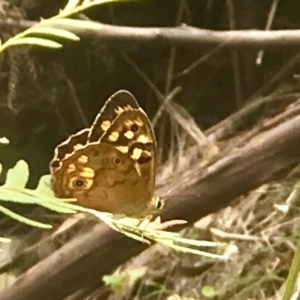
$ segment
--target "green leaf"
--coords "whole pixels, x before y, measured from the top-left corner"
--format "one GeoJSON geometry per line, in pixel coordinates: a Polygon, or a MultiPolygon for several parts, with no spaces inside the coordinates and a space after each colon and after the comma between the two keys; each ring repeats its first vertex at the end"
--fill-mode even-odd
{"type": "Polygon", "coordinates": [[[67,4],[63,10],[65,12],[72,11],[73,9],[77,7],[80,1],[81,0],[69,0],[67,4]]]}
{"type": "Polygon", "coordinates": [[[50,180],[51,176],[49,175],[45,175],[40,178],[37,188],[36,187],[35,191],[44,195],[46,195],[50,197],[54,197],[54,193],[51,187],[50,180]]]}
{"type": "Polygon", "coordinates": [[[3,187],[23,188],[24,188],[27,182],[28,182],[29,174],[29,169],[28,164],[23,160],[19,160],[14,167],[8,170],[7,175],[6,181],[3,187]]]}
{"type": "Polygon", "coordinates": [[[208,298],[213,298],[217,296],[218,296],[218,292],[211,286],[203,286],[201,289],[201,291],[202,295],[208,298]]]}
{"type": "Polygon", "coordinates": [[[61,25],[73,28],[77,28],[94,30],[98,30],[102,29],[103,26],[100,24],[95,22],[83,20],[79,20],[73,19],[64,18],[62,19],[55,19],[51,20],[51,24],[56,25],[61,25]]]}
{"type": "Polygon", "coordinates": [[[64,39],[75,41],[79,41],[80,39],[78,36],[71,32],[66,30],[57,28],[49,27],[41,27],[39,28],[33,28],[30,34],[38,34],[49,35],[57,37],[64,39]]]}
{"type": "Polygon", "coordinates": [[[26,45],[24,44],[40,46],[48,48],[61,48],[62,46],[62,45],[54,41],[47,39],[32,37],[23,37],[25,38],[15,39],[17,40],[12,40],[11,44],[12,46],[21,45],[26,45]]]}
{"type": "Polygon", "coordinates": [[[48,224],[41,223],[22,216],[0,205],[0,212],[1,212],[9,217],[18,221],[26,224],[32,226],[40,228],[48,229],[52,228],[52,226],[48,224]]]}
{"type": "Polygon", "coordinates": [[[124,280],[124,276],[123,275],[115,274],[113,275],[104,275],[102,278],[103,281],[106,285],[111,287],[112,289],[116,291],[120,291],[123,285],[124,280]]]}

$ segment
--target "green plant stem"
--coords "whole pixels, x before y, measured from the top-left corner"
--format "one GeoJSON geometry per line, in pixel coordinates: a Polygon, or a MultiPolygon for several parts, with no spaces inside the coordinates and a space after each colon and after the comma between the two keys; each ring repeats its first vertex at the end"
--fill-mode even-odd
{"type": "Polygon", "coordinates": [[[300,239],[298,235],[298,238],[296,250],[289,272],[288,279],[287,277],[286,284],[284,294],[282,300],[290,300],[293,294],[294,289],[297,279],[300,268],[300,239]]]}

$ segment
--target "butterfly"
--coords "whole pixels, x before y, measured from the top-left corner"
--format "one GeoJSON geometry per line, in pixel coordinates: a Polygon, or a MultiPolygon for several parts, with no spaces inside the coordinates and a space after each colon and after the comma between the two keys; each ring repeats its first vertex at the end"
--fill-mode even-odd
{"type": "Polygon", "coordinates": [[[126,90],[120,90],[111,96],[106,102],[90,128],[84,129],[73,135],[56,147],[53,158],[50,163],[51,184],[56,197],[63,198],[76,198],[78,205],[100,211],[139,217],[146,216],[161,208],[163,203],[159,197],[154,196],[156,169],[156,144],[154,132],[148,117],[139,105],[134,96],[126,90]]]}

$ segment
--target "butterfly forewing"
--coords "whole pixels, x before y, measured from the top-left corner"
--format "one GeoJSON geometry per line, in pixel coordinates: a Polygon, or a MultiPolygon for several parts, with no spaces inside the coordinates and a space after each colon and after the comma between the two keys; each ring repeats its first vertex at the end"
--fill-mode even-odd
{"type": "Polygon", "coordinates": [[[138,109],[139,105],[133,96],[128,92],[124,90],[120,90],[114,94],[108,99],[103,107],[100,112],[95,119],[91,127],[90,133],[88,137],[88,142],[94,142],[98,141],[109,128],[116,118],[124,111],[130,109],[138,109]]]}
{"type": "Polygon", "coordinates": [[[103,135],[101,139],[100,138],[101,143],[107,143],[114,146],[117,149],[123,153],[128,155],[135,162],[135,166],[145,185],[145,192],[153,193],[155,181],[156,144],[151,125],[147,116],[141,109],[128,110],[121,113],[115,120],[107,131],[103,135]]]}
{"type": "Polygon", "coordinates": [[[145,189],[149,194],[153,193],[155,183],[156,163],[156,143],[155,138],[150,121],[145,112],[140,107],[137,101],[133,95],[126,91],[122,90],[117,92],[107,101],[92,125],[90,133],[88,138],[89,142],[94,142],[107,143],[114,146],[123,153],[127,154],[136,162],[135,166],[145,185],[145,189]]]}

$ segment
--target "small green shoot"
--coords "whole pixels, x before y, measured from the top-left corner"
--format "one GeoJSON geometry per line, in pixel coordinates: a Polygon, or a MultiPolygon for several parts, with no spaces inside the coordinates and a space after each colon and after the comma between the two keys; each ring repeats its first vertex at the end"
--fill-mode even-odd
{"type": "Polygon", "coordinates": [[[208,299],[213,299],[211,298],[215,299],[218,295],[218,293],[214,288],[214,287],[206,285],[201,288],[201,294],[207,298],[208,299]]]}
{"type": "Polygon", "coordinates": [[[135,281],[143,276],[146,272],[146,268],[142,266],[142,268],[131,270],[127,270],[120,272],[115,272],[114,274],[110,275],[104,275],[102,279],[105,284],[109,286],[116,292],[120,292],[125,289],[123,288],[125,287],[132,286],[135,281]]]}
{"type": "Polygon", "coordinates": [[[101,30],[102,25],[96,22],[85,20],[77,20],[70,17],[96,6],[114,2],[124,2],[129,0],[86,0],[82,1],[76,0],[69,0],[64,8],[58,12],[58,14],[48,19],[43,19],[38,23],[32,27],[22,32],[21,32],[2,43],[0,42],[0,53],[12,46],[27,45],[37,46],[46,48],[55,49],[62,48],[62,43],[52,40],[53,36],[57,39],[76,42],[80,40],[79,36],[72,32],[71,31],[77,28],[88,30],[101,30]],[[58,27],[64,27],[62,28],[56,28],[58,27]]]}
{"type": "Polygon", "coordinates": [[[53,227],[49,224],[41,223],[23,216],[5,207],[4,203],[16,203],[33,205],[39,205],[45,207],[50,210],[61,213],[76,213],[78,207],[75,205],[69,204],[70,201],[76,201],[76,199],[59,199],[54,196],[49,184],[49,176],[44,176],[42,177],[38,186],[35,190],[27,189],[26,186],[29,176],[29,169],[27,163],[21,159],[15,166],[8,171],[4,185],[0,186],[0,201],[3,205],[0,204],[0,211],[7,216],[18,221],[31,226],[48,229],[53,227]]]}
{"type": "MultiPolygon", "coordinates": [[[[225,244],[214,243],[216,242],[203,241],[181,238],[180,233],[170,232],[159,228],[164,228],[164,223],[161,223],[160,226],[151,227],[151,223],[147,226],[141,226],[141,223],[139,219],[124,217],[126,218],[117,218],[113,215],[108,213],[99,212],[91,209],[86,209],[86,211],[96,216],[113,229],[122,233],[129,237],[148,244],[154,243],[158,243],[166,247],[174,250],[180,252],[189,253],[208,257],[212,258],[223,259],[228,259],[228,257],[226,256],[214,254],[202,251],[196,248],[203,247],[218,247],[225,244]]],[[[172,224],[176,225],[185,223],[185,220],[172,220],[172,224]]],[[[154,221],[152,224],[156,225],[154,221]]]]}

